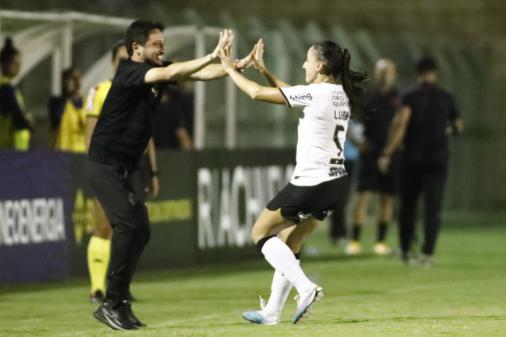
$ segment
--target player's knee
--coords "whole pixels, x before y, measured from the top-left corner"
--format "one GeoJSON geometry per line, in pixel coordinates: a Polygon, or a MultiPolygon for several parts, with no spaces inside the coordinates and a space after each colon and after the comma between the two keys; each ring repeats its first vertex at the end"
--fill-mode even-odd
{"type": "Polygon", "coordinates": [[[258,232],[253,229],[251,233],[251,239],[252,241],[255,245],[264,237],[263,234],[258,232]]]}
{"type": "Polygon", "coordinates": [[[300,251],[300,250],[302,243],[298,240],[296,240],[292,238],[288,238],[285,243],[291,250],[291,251],[295,253],[300,251]]]}
{"type": "Polygon", "coordinates": [[[261,251],[265,243],[270,239],[276,236],[274,235],[270,235],[261,238],[255,242],[255,244],[258,250],[261,251]]]}

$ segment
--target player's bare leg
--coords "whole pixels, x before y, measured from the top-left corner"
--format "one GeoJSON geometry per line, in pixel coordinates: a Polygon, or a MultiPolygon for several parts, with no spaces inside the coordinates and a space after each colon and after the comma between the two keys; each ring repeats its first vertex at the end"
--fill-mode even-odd
{"type": "Polygon", "coordinates": [[[365,222],[367,211],[367,209],[370,197],[370,192],[361,192],[357,193],[355,205],[353,213],[352,237],[345,249],[345,253],[348,255],[357,255],[361,253],[361,248],[360,239],[362,227],[365,222]]]}

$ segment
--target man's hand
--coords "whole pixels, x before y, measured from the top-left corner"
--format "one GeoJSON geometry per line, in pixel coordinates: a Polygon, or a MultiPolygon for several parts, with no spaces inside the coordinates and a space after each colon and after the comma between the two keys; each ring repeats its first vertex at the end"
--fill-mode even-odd
{"type": "Polygon", "coordinates": [[[388,173],[391,160],[391,156],[387,154],[382,154],[378,159],[377,165],[381,173],[386,174],[388,173]]]}
{"type": "Polygon", "coordinates": [[[231,58],[231,46],[233,42],[233,34],[230,36],[228,36],[226,41],[222,44],[218,54],[223,67],[225,71],[227,71],[235,68],[233,62],[231,58]]]}
{"type": "Polygon", "coordinates": [[[253,59],[255,51],[256,45],[252,48],[252,49],[248,55],[241,59],[234,62],[234,66],[236,70],[241,71],[242,71],[250,67],[253,63],[253,59]]]}
{"type": "Polygon", "coordinates": [[[221,32],[220,33],[220,37],[218,43],[213,51],[210,55],[211,59],[214,60],[219,58],[220,56],[220,50],[227,47],[227,46],[231,46],[234,37],[232,31],[228,29],[226,29],[221,32]]]}
{"type": "Polygon", "coordinates": [[[159,180],[157,175],[151,177],[151,184],[150,188],[149,193],[150,198],[154,198],[153,199],[157,197],[159,192],[159,180]]]}

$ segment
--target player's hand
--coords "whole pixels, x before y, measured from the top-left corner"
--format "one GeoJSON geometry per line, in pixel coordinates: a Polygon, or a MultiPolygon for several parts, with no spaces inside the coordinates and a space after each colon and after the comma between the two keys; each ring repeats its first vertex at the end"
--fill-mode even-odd
{"type": "Polygon", "coordinates": [[[260,70],[265,69],[265,65],[263,57],[264,53],[264,43],[262,38],[260,38],[256,44],[254,48],[253,59],[253,65],[255,69],[260,70]]]}
{"type": "Polygon", "coordinates": [[[231,57],[231,47],[233,40],[233,36],[232,34],[232,38],[228,39],[222,46],[219,50],[219,57],[223,67],[226,71],[232,69],[234,69],[234,65],[232,60],[231,57]]]}
{"type": "Polygon", "coordinates": [[[218,59],[220,55],[220,50],[227,47],[227,46],[231,46],[234,37],[232,31],[228,29],[224,29],[226,30],[221,31],[219,40],[214,50],[210,55],[212,60],[218,59]]]}
{"type": "Polygon", "coordinates": [[[253,65],[253,59],[255,51],[256,45],[255,45],[247,56],[239,60],[236,60],[234,64],[236,70],[241,71],[242,71],[248,68],[253,65]]]}
{"type": "Polygon", "coordinates": [[[378,159],[377,165],[381,173],[386,174],[388,173],[391,160],[391,158],[389,155],[383,154],[378,159]]]}
{"type": "Polygon", "coordinates": [[[149,194],[150,198],[155,198],[158,196],[159,192],[159,181],[158,176],[152,176],[151,179],[151,184],[149,194]]]}

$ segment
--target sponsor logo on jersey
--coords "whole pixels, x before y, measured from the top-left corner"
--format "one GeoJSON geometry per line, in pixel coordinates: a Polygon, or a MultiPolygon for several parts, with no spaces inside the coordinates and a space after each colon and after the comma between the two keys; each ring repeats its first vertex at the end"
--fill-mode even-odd
{"type": "Polygon", "coordinates": [[[294,95],[289,95],[290,100],[297,101],[311,101],[313,98],[311,94],[309,93],[304,93],[306,94],[294,95]]]}
{"type": "Polygon", "coordinates": [[[300,220],[304,220],[310,217],[311,215],[312,217],[312,213],[305,213],[301,211],[300,210],[297,214],[297,215],[300,220]]]}
{"type": "Polygon", "coordinates": [[[134,193],[132,192],[131,191],[128,195],[129,202],[133,205],[131,206],[135,206],[136,204],[136,197],[134,193]]]}

